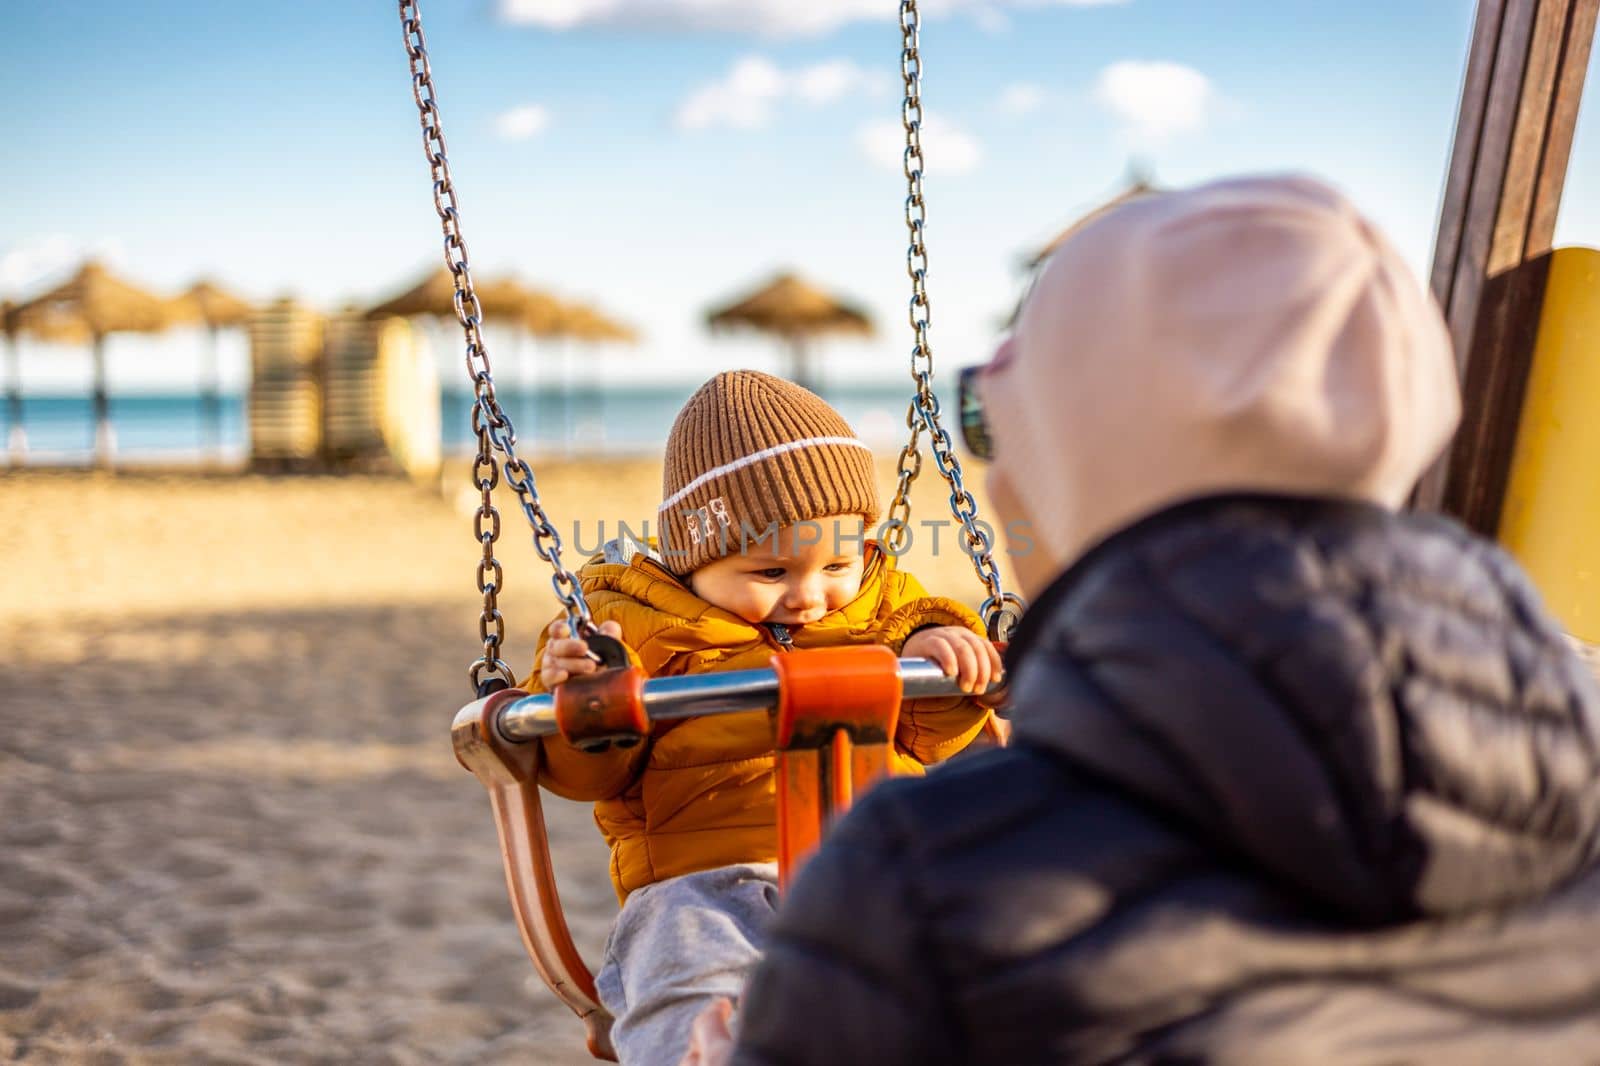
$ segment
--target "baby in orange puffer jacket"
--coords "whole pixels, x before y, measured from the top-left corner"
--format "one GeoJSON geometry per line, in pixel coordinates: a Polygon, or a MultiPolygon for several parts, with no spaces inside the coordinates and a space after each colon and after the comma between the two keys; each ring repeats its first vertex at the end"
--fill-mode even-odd
{"type": "MultiPolygon", "coordinates": [[[[881,642],[903,656],[931,658],[972,694],[1000,678],[1000,660],[975,613],[955,601],[930,595],[864,532],[880,514],[872,455],[835,410],[804,388],[766,374],[742,370],[718,375],[699,390],[680,413],[668,439],[660,520],[666,560],[611,545],[578,573],[599,632],[620,638],[650,677],[763,667],[776,650],[881,642]]],[[[611,873],[623,908],[609,940],[597,983],[603,1004],[614,1016],[613,1041],[624,1063],[679,1061],[695,1014],[715,998],[737,997],[745,975],[759,958],[760,931],[777,903],[774,741],[769,716],[759,711],[657,724],[647,744],[590,755],[555,737],[544,741],[545,787],[566,798],[596,801],[595,818],[612,849],[611,873]]],[[[990,711],[971,696],[906,704],[895,737],[898,771],[914,773],[963,749],[981,729],[990,711]]],[[[544,635],[527,689],[539,692],[597,667],[559,618],[544,635]]]]}

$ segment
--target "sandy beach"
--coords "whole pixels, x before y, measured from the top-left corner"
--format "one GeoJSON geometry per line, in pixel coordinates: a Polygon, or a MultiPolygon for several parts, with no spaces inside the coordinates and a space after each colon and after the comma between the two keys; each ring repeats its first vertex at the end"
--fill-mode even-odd
{"type": "MultiPolygon", "coordinates": [[[[131,1064],[431,1063],[586,1063],[575,1022],[535,979],[509,916],[487,804],[477,783],[454,763],[446,733],[451,714],[469,698],[464,670],[476,653],[476,550],[458,475],[442,492],[385,479],[0,473],[0,973],[0,1059],[33,1063],[131,1064]]],[[[578,522],[582,547],[597,541],[597,523],[649,517],[660,488],[655,461],[541,463],[539,488],[564,536],[578,522]]],[[[614,910],[602,844],[585,807],[552,799],[548,807],[568,911],[587,957],[596,959],[614,910]]],[[[503,543],[509,647],[519,670],[530,660],[534,633],[555,614],[547,578],[507,497],[503,543]]],[[[936,558],[922,540],[905,563],[932,589],[976,604],[980,588],[946,530],[936,558]]],[[[914,496],[917,518],[946,517],[945,491],[930,463],[914,496]]],[[[884,459],[880,484],[892,490],[892,460],[884,459]]]]}

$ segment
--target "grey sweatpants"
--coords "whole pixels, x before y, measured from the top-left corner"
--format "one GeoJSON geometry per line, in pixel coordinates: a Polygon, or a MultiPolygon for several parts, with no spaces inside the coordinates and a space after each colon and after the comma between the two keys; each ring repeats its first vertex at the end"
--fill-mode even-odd
{"type": "Polygon", "coordinates": [[[776,863],[733,865],[672,878],[637,889],[629,895],[609,936],[597,982],[601,1002],[615,1018],[612,1039],[622,1066],[675,1066],[686,1051],[693,1019],[712,1001],[726,997],[738,1002],[747,975],[759,959],[764,930],[778,903],[776,863]]]}

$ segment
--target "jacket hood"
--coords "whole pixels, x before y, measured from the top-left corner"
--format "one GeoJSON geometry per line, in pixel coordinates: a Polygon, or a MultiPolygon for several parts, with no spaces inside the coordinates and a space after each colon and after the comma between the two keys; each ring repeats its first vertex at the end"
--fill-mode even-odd
{"type": "Polygon", "coordinates": [[[1600,847],[1600,691],[1512,559],[1443,519],[1397,514],[1369,505],[1254,495],[1195,500],[1155,515],[1103,542],[1057,580],[1026,617],[1009,652],[1017,741],[1043,748],[1345,915],[1365,923],[1471,911],[1535,897],[1596,864],[1600,847]]]}
{"type": "Polygon", "coordinates": [[[1016,480],[1021,514],[1057,565],[1067,566],[1089,545],[1145,515],[1198,494],[1246,491],[1347,498],[1398,506],[1450,437],[1459,412],[1455,364],[1441,312],[1389,242],[1336,191],[1311,179],[1266,177],[1237,179],[1150,195],[1116,206],[1065,240],[1048,262],[1001,354],[979,380],[991,418],[999,472],[1016,480]]]}

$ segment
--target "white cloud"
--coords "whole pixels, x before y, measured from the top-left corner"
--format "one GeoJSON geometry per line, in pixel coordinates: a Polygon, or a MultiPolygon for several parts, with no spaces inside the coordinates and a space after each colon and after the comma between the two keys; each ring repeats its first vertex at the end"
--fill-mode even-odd
{"type": "Polygon", "coordinates": [[[822,63],[796,71],[792,77],[793,90],[807,102],[820,105],[834,102],[847,96],[858,94],[866,95],[880,91],[889,84],[887,77],[879,72],[868,71],[848,60],[839,59],[822,63]]]}
{"type": "Polygon", "coordinates": [[[776,101],[784,94],[786,85],[784,76],[774,63],[764,57],[752,56],[738,60],[724,78],[695,90],[679,107],[675,124],[682,129],[701,129],[719,125],[745,129],[762,127],[770,123],[776,101]]]}
{"type": "Polygon", "coordinates": [[[116,238],[90,242],[63,235],[55,234],[17,244],[0,252],[0,291],[15,298],[28,298],[50,283],[57,281],[85,260],[96,259],[114,268],[119,267],[125,258],[124,246],[116,238]]]}
{"type": "Polygon", "coordinates": [[[721,126],[743,129],[763,128],[773,120],[779,103],[795,98],[817,107],[851,96],[880,90],[888,81],[846,60],[835,60],[787,71],[763,56],[749,56],[737,61],[723,78],[695,89],[679,106],[674,123],[681,129],[693,130],[721,126]]]}
{"type": "MultiPolygon", "coordinates": [[[[923,118],[921,136],[925,169],[934,174],[960,174],[972,171],[981,162],[982,150],[978,140],[960,126],[934,113],[927,113],[923,118]]],[[[880,167],[902,172],[905,146],[904,126],[896,120],[865,124],[858,132],[858,145],[869,160],[880,167]]]]}
{"type": "Polygon", "coordinates": [[[1029,114],[1037,110],[1044,104],[1047,94],[1041,86],[1028,83],[1014,83],[1004,88],[997,102],[998,109],[1004,114],[1018,116],[1029,114]]]}
{"type": "MultiPolygon", "coordinates": [[[[499,0],[497,10],[501,21],[559,31],[591,26],[668,31],[723,31],[779,37],[823,34],[857,21],[894,21],[899,8],[882,0],[644,0],[499,0]]],[[[924,13],[930,17],[966,13],[992,25],[1009,9],[1112,6],[1130,0],[924,0],[924,13]]]]}
{"type": "Polygon", "coordinates": [[[972,13],[973,21],[979,31],[991,36],[997,36],[1008,32],[1011,27],[1011,19],[1004,11],[992,6],[983,6],[974,9],[972,13]]]}
{"type": "Polygon", "coordinates": [[[531,104],[515,107],[502,113],[495,118],[496,133],[504,140],[525,140],[531,138],[544,131],[549,126],[550,116],[547,109],[540,105],[531,104]]]}
{"type": "Polygon", "coordinates": [[[1096,82],[1093,96],[1100,105],[1121,121],[1125,135],[1132,143],[1147,145],[1160,143],[1180,134],[1196,132],[1204,128],[1219,102],[1219,97],[1209,79],[1197,70],[1177,63],[1133,61],[1120,61],[1102,70],[1096,82]]]}

